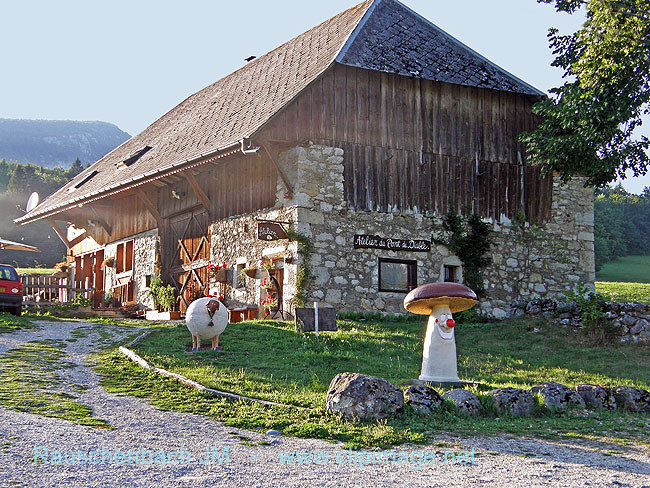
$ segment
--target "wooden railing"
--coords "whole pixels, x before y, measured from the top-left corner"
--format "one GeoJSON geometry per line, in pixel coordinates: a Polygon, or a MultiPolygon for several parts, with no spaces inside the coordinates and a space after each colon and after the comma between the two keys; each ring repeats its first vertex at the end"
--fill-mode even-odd
{"type": "Polygon", "coordinates": [[[74,287],[73,280],[66,274],[57,273],[53,274],[25,274],[20,277],[23,285],[23,299],[24,303],[38,303],[42,304],[63,303],[68,303],[72,301],[77,294],[81,294],[86,298],[91,298],[93,290],[92,288],[80,289],[74,287]]]}

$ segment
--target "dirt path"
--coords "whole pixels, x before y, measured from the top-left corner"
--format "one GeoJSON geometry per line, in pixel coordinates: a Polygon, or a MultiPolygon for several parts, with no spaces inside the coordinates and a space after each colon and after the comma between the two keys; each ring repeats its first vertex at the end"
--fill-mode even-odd
{"type": "Polygon", "coordinates": [[[344,486],[426,486],[465,487],[548,486],[577,487],[611,486],[650,487],[650,452],[647,447],[616,447],[615,453],[581,444],[558,444],[540,440],[501,437],[468,439],[441,438],[457,450],[474,451],[474,465],[440,464],[445,448],[433,446],[399,446],[394,454],[383,452],[355,454],[341,449],[338,445],[322,441],[269,436],[228,427],[217,421],[197,415],[159,411],[142,399],[105,393],[88,361],[88,354],[135,334],[132,328],[77,322],[41,322],[39,328],[0,335],[0,356],[30,341],[55,341],[75,366],[62,370],[63,388],[93,409],[93,415],[107,421],[114,429],[100,429],[78,425],[68,421],[0,408],[0,487],[202,487],[225,486],[243,487],[344,486]],[[202,464],[206,451],[210,452],[209,464],[202,464]],[[74,385],[86,385],[83,393],[74,385]],[[125,457],[131,451],[130,463],[125,457]]]}

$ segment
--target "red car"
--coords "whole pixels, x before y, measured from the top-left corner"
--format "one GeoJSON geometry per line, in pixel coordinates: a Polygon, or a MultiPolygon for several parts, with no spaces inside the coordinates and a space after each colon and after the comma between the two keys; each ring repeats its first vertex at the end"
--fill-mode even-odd
{"type": "Polygon", "coordinates": [[[0,309],[7,309],[16,316],[20,316],[22,312],[22,305],[23,299],[22,292],[23,290],[22,283],[14,267],[10,265],[0,264],[0,309]]]}

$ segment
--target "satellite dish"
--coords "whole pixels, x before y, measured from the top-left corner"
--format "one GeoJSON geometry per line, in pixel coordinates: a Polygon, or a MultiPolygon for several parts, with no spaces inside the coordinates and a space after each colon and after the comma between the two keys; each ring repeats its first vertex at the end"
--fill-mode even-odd
{"type": "Polygon", "coordinates": [[[26,211],[27,213],[34,209],[39,203],[39,196],[37,192],[33,192],[30,196],[27,203],[26,207],[26,211]]]}

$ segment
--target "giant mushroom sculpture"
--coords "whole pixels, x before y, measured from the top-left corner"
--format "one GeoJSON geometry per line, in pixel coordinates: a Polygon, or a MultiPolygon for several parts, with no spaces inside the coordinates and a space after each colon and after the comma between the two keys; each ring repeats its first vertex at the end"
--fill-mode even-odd
{"type": "Polygon", "coordinates": [[[455,322],[451,314],[472,308],[477,302],[477,296],[471,289],[461,284],[445,282],[424,284],[414,289],[404,298],[404,308],[413,314],[429,315],[429,319],[424,343],[422,368],[419,380],[441,384],[460,384],[457,371],[456,349],[454,332],[455,322]]]}

